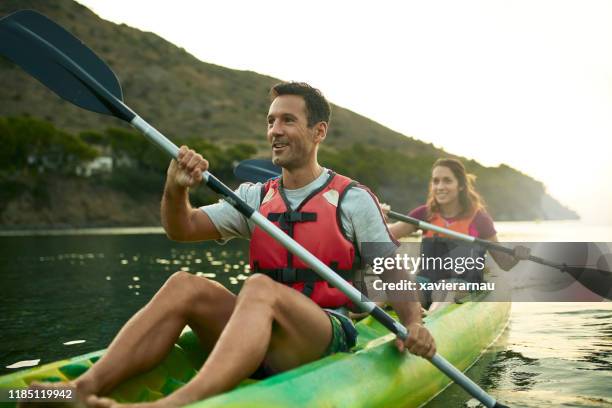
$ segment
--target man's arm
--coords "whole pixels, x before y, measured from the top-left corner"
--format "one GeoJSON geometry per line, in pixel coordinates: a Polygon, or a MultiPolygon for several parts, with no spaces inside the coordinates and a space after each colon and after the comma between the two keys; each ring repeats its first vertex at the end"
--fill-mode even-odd
{"type": "Polygon", "coordinates": [[[172,160],[168,168],[166,182],[161,204],[161,221],[168,237],[173,240],[180,241],[200,241],[222,238],[207,214],[200,210],[192,207],[189,201],[189,189],[197,186],[202,180],[202,172],[208,169],[208,162],[199,154],[183,145],[179,151],[177,160],[172,160]]]}
{"type": "MultiPolygon", "coordinates": [[[[432,357],[436,351],[435,341],[429,332],[422,324],[422,316],[421,305],[418,296],[418,292],[414,290],[406,290],[399,292],[388,292],[389,302],[398,315],[400,321],[408,330],[409,336],[406,341],[396,340],[396,345],[401,352],[406,348],[412,353],[428,358],[432,357]]],[[[398,283],[407,280],[412,280],[413,275],[408,274],[405,270],[393,269],[384,271],[381,277],[384,282],[389,282],[398,283]]]]}

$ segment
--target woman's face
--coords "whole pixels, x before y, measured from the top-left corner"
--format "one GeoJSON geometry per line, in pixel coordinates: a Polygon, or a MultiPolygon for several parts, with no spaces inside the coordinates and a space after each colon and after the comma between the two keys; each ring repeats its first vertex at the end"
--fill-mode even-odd
{"type": "Polygon", "coordinates": [[[459,198],[459,194],[463,187],[460,187],[457,179],[449,168],[444,166],[436,166],[432,171],[432,175],[431,186],[434,197],[438,205],[446,205],[458,202],[459,198]]]}

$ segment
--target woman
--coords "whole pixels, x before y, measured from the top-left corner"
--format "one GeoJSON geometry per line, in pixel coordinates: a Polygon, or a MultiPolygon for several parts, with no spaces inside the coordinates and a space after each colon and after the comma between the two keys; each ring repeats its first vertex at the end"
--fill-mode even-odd
{"type": "MultiPolygon", "coordinates": [[[[496,231],[491,218],[486,211],[483,200],[475,189],[473,183],[475,177],[467,173],[462,163],[457,159],[445,158],[436,161],[433,165],[427,203],[412,210],[410,216],[441,227],[489,241],[498,242],[496,231]]],[[[422,247],[423,257],[450,257],[454,259],[469,257],[476,259],[484,256],[485,250],[471,245],[460,245],[456,240],[452,240],[431,231],[424,231],[422,247]]],[[[419,281],[439,281],[437,280],[479,282],[483,281],[483,268],[475,266],[467,271],[463,267],[461,272],[444,270],[437,265],[422,268],[418,277],[419,281]]],[[[506,271],[512,268],[522,259],[527,259],[530,254],[530,248],[518,245],[514,250],[514,255],[496,251],[490,251],[495,262],[506,271]]],[[[389,225],[389,230],[396,239],[403,237],[416,231],[416,225],[401,222],[389,225]]],[[[433,299],[432,310],[441,306],[438,297],[433,299]]],[[[387,214],[391,207],[383,204],[383,213],[387,214]]]]}

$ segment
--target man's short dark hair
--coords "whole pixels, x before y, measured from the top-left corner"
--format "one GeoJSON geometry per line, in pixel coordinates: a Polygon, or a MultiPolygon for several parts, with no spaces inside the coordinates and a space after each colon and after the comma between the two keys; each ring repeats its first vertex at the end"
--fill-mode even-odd
{"type": "Polygon", "coordinates": [[[281,95],[296,95],[300,96],[304,99],[307,113],[308,127],[311,127],[320,122],[325,122],[329,124],[331,115],[331,107],[329,103],[323,95],[320,90],[317,89],[304,82],[282,82],[273,86],[270,91],[270,96],[272,100],[281,95]]]}

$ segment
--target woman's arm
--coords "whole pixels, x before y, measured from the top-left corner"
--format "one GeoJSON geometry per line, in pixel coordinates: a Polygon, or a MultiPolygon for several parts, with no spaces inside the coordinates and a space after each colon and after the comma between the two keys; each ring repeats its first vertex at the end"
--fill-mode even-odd
{"type": "MultiPolygon", "coordinates": [[[[514,256],[503,252],[490,249],[489,252],[495,261],[503,270],[507,271],[513,268],[519,261],[524,259],[528,259],[531,249],[524,246],[518,245],[514,248],[514,256]]],[[[495,242],[499,242],[496,234],[486,239],[488,241],[495,242]]]]}

